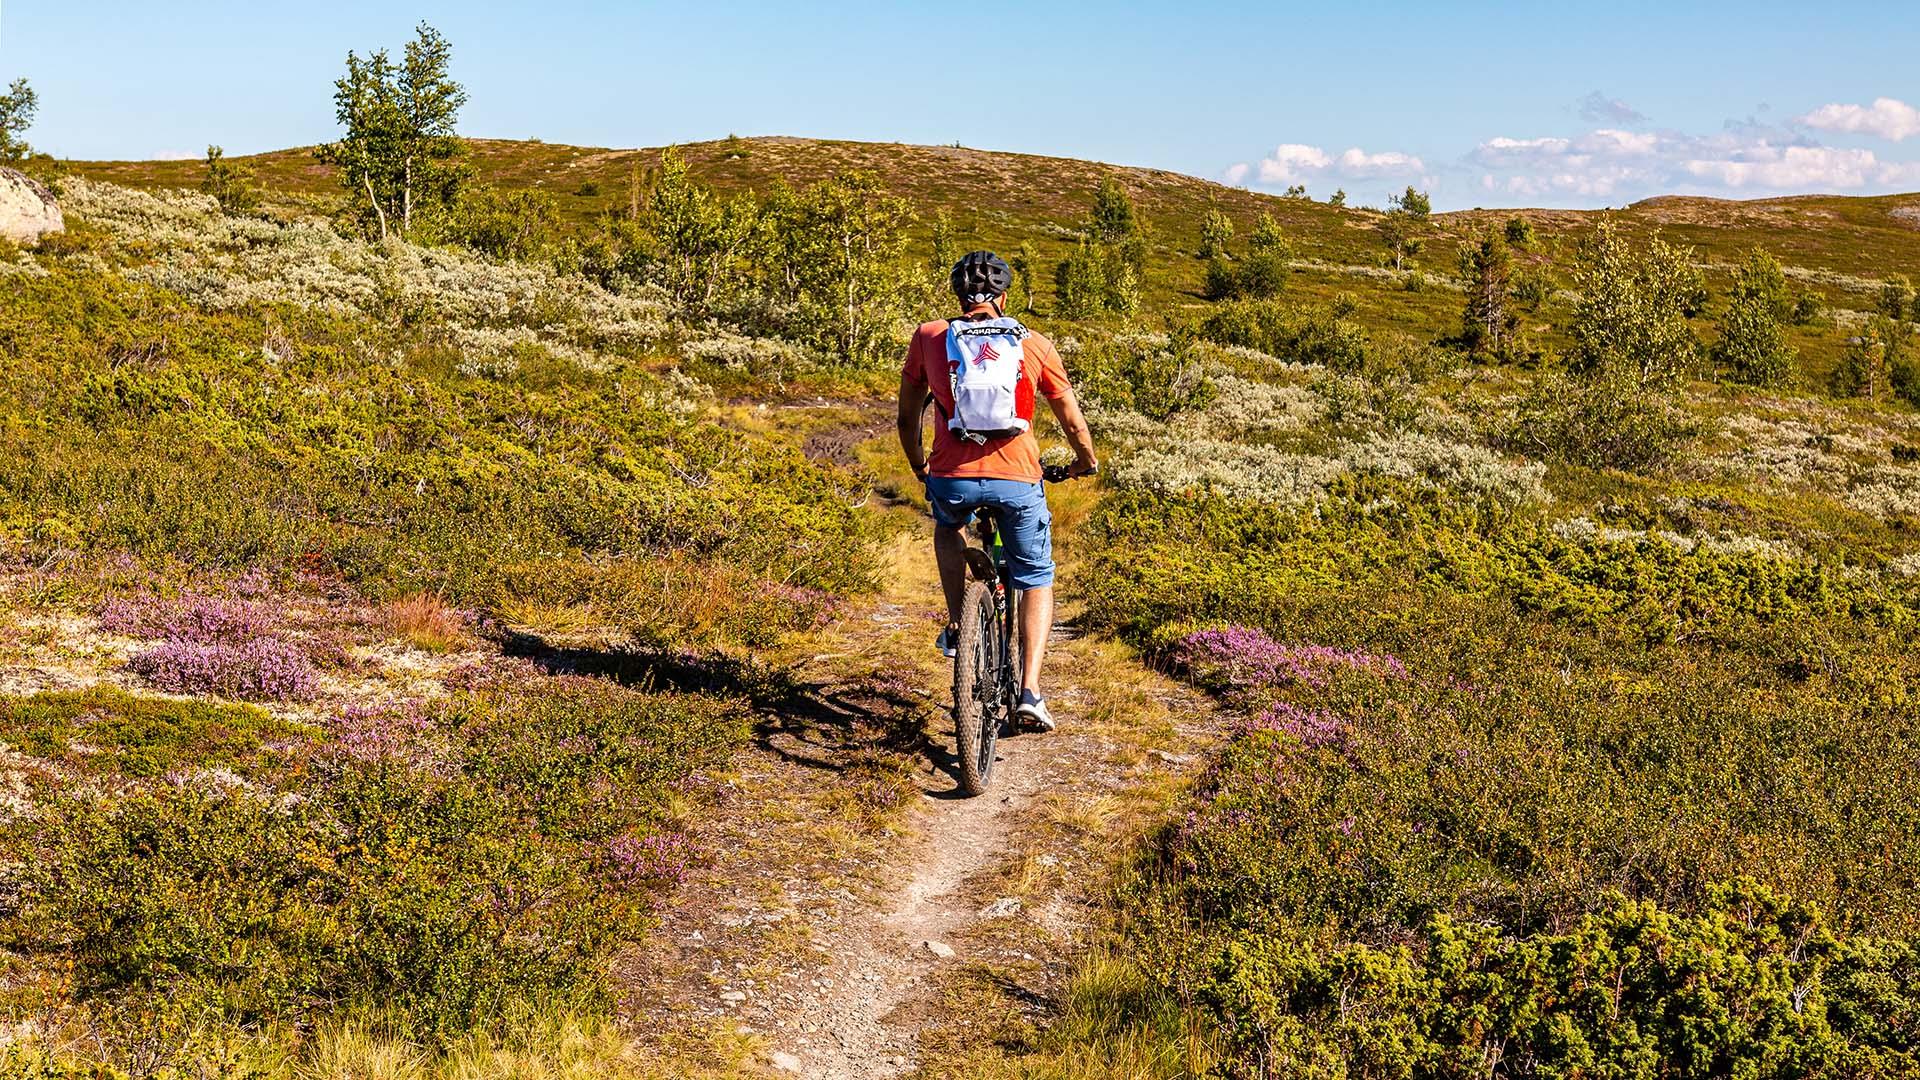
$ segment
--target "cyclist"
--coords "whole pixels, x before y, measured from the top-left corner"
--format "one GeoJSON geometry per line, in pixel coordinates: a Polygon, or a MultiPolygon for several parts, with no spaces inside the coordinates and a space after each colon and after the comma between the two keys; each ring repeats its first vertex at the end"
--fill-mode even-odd
{"type": "Polygon", "coordinates": [[[963,256],[950,271],[950,284],[961,309],[956,319],[925,322],[914,333],[902,371],[898,402],[897,431],[906,460],[925,487],[936,525],[934,549],[947,609],[947,623],[936,643],[949,658],[954,655],[966,579],[964,528],[977,508],[996,510],[1013,586],[1021,591],[1022,693],[1015,714],[1021,725],[1049,732],[1056,726],[1041,693],[1040,676],[1053,614],[1051,515],[1046,503],[1037,443],[1032,429],[1035,401],[1044,398],[1076,455],[1068,474],[1082,477],[1098,470],[1091,434],[1052,342],[1005,315],[1004,304],[1013,276],[1007,264],[990,251],[976,251],[963,256]],[[921,432],[922,413],[930,395],[938,416],[930,459],[923,452],[921,432]]]}

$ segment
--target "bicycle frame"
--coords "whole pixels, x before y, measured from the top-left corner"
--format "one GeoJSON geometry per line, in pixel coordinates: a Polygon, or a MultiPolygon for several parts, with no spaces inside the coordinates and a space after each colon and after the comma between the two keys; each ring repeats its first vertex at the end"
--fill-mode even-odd
{"type": "Polygon", "coordinates": [[[976,527],[994,568],[995,600],[1000,619],[1002,639],[1001,655],[1004,659],[1002,685],[1006,714],[1002,721],[1011,719],[1012,703],[1018,699],[1022,658],[1020,654],[1019,617],[1021,591],[1014,588],[1011,579],[1011,571],[999,533],[997,518],[991,511],[978,511],[975,516],[976,527]]]}

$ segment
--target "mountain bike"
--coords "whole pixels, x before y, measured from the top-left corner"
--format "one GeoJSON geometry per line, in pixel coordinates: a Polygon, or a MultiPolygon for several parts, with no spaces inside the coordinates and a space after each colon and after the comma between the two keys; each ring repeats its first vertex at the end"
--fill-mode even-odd
{"type": "MultiPolygon", "coordinates": [[[[995,760],[996,743],[1003,729],[1011,726],[1022,688],[1022,658],[1019,631],[1020,591],[1012,587],[1011,576],[999,531],[996,510],[985,508],[975,511],[969,532],[972,538],[965,552],[969,578],[960,611],[954,661],[953,701],[961,788],[970,795],[982,794],[988,785],[995,760]]],[[[1043,479],[1054,484],[1070,478],[1067,466],[1044,466],[1043,479]]]]}

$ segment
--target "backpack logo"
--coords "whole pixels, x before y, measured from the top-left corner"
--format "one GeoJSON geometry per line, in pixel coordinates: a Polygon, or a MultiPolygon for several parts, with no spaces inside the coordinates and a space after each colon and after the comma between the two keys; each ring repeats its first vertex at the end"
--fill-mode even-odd
{"type": "Polygon", "coordinates": [[[977,366],[983,366],[989,362],[999,359],[999,354],[989,341],[983,344],[972,362],[977,366]]]}

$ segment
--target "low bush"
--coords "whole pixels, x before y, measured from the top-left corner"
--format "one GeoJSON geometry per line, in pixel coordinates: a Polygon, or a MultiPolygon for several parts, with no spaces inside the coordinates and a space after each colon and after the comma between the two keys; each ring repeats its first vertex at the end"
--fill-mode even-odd
{"type": "Polygon", "coordinates": [[[176,769],[223,767],[246,761],[258,764],[261,755],[286,752],[270,747],[308,742],[313,734],[300,726],[275,719],[259,708],[204,701],[135,696],[106,686],[82,691],[52,692],[14,698],[0,698],[0,738],[26,754],[91,771],[116,771],[130,777],[158,777],[176,769]]]}
{"type": "Polygon", "coordinates": [[[1166,337],[1137,336],[1123,337],[1081,351],[1073,370],[1077,390],[1094,403],[1113,409],[1128,409],[1157,421],[1164,421],[1179,411],[1203,408],[1217,398],[1218,388],[1207,375],[1191,337],[1182,331],[1166,337]]]}
{"type": "Polygon", "coordinates": [[[318,672],[303,650],[295,644],[263,637],[239,644],[166,641],[149,647],[132,657],[127,667],[155,688],[172,693],[211,695],[254,701],[297,701],[310,699],[316,693],[318,672]]]}
{"type": "Polygon", "coordinates": [[[23,869],[16,906],[0,914],[0,937],[35,964],[71,970],[77,994],[104,1007],[167,1001],[187,1025],[280,1022],[331,1012],[388,1016],[427,1042],[488,1028],[526,1003],[601,1012],[612,953],[640,931],[655,889],[671,886],[698,854],[664,816],[675,783],[723,759],[745,736],[743,710],[714,698],[646,694],[592,679],[559,679],[466,696],[413,717],[342,719],[339,743],[303,751],[297,792],[276,790],[272,778],[296,773],[255,768],[272,724],[256,712],[196,703],[146,703],[108,693],[28,699],[0,709],[0,730],[37,747],[91,740],[128,765],[125,778],[224,761],[243,771],[187,772],[168,783],[127,785],[111,797],[81,785],[48,792],[32,814],[0,829],[0,851],[23,869]],[[391,737],[366,738],[377,725],[391,737]]]}
{"type": "Polygon", "coordinates": [[[1342,302],[1330,306],[1298,305],[1272,300],[1243,300],[1220,305],[1200,323],[1199,334],[1208,341],[1256,349],[1288,361],[1321,365],[1340,372],[1357,372],[1366,365],[1370,344],[1364,329],[1348,318],[1352,309],[1342,302]]]}

